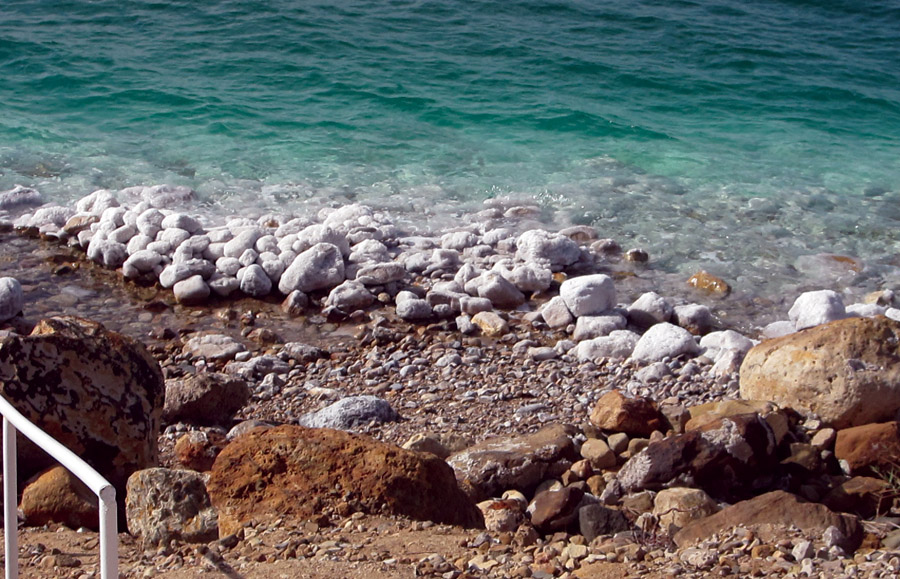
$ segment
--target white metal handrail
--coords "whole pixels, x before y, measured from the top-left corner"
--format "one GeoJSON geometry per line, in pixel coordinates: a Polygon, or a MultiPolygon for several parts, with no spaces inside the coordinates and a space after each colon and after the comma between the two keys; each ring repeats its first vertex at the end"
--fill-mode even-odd
{"type": "Polygon", "coordinates": [[[17,429],[75,475],[99,497],[99,530],[101,579],[118,579],[118,545],[116,492],[113,486],[86,462],[19,413],[4,397],[0,395],[0,411],[3,417],[2,425],[3,441],[3,482],[6,579],[18,578],[17,493],[17,468],[16,435],[17,429]]]}

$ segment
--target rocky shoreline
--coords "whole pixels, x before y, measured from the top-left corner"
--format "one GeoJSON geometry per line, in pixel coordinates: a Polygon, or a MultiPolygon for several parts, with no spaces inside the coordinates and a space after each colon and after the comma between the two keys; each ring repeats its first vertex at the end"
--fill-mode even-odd
{"type": "MultiPolygon", "coordinates": [[[[317,562],[336,562],[345,576],[416,576],[579,577],[628,576],[894,576],[900,569],[893,475],[900,454],[894,419],[900,403],[892,367],[897,358],[898,311],[888,290],[846,307],[839,293],[804,292],[780,323],[774,311],[751,334],[746,305],[729,303],[727,282],[699,271],[681,295],[659,296],[643,252],[621,248],[585,226],[553,233],[529,228],[529,207],[489,207],[468,226],[434,236],[405,236],[386,216],[354,204],[321,216],[320,222],[267,216],[214,226],[175,208],[191,194],[179,188],[150,187],[91,194],[71,208],[45,207],[10,220],[2,235],[4,285],[0,289],[0,312],[9,311],[3,354],[59,331],[88,341],[111,329],[129,336],[158,363],[164,400],[146,413],[159,434],[148,441],[164,470],[133,468],[127,479],[158,503],[129,503],[128,526],[139,541],[122,564],[127,577],[230,571],[248,577],[282,563],[315,577],[317,562]],[[154,520],[167,489],[191,486],[191,520],[154,520]],[[320,453],[300,460],[298,450],[278,459],[292,475],[281,480],[258,455],[305,440],[320,453]],[[355,445],[352,456],[394,457],[396,482],[382,489],[370,462],[347,463],[346,445],[355,445]],[[73,315],[102,322],[107,329],[86,331],[84,322],[50,322],[50,329],[28,337],[41,317],[73,315]],[[404,545],[416,534],[456,537],[426,553],[411,553],[404,545]],[[247,477],[266,482],[256,498],[232,487],[247,464],[264,465],[247,477]],[[380,538],[378,529],[405,536],[382,551],[367,549],[380,538]],[[320,480],[290,461],[331,465],[320,480]],[[451,509],[446,475],[463,494],[451,509]],[[878,439],[890,452],[867,453],[866,441],[878,439]],[[270,487],[296,499],[271,504],[270,487]],[[466,521],[445,518],[470,507],[478,505],[466,521]],[[393,484],[406,489],[399,498],[389,494],[393,484]],[[487,529],[466,531],[445,521],[487,529]]],[[[59,576],[92,576],[90,557],[69,569],[41,552],[30,559],[59,576]]],[[[23,508],[26,525],[72,522],[23,508]]],[[[21,367],[5,373],[4,392],[22,378],[21,367]]],[[[19,190],[14,197],[25,207],[36,195],[19,190]]]]}

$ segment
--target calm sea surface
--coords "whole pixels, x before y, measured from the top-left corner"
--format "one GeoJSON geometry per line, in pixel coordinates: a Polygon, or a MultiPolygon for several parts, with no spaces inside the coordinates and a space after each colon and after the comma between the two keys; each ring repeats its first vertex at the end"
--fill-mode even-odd
{"type": "Polygon", "coordinates": [[[204,211],[227,214],[252,210],[301,213],[354,201],[390,210],[399,222],[419,227],[450,225],[489,198],[508,196],[540,204],[547,227],[586,222],[626,246],[645,246],[659,269],[688,275],[702,266],[752,293],[773,294],[811,285],[900,288],[896,235],[900,217],[900,0],[708,0],[301,1],[183,0],[3,0],[0,4],[0,191],[21,183],[38,188],[46,199],[62,203],[99,189],[162,183],[188,184],[198,191],[204,211]],[[821,257],[836,253],[861,259],[859,267],[821,257]]]}

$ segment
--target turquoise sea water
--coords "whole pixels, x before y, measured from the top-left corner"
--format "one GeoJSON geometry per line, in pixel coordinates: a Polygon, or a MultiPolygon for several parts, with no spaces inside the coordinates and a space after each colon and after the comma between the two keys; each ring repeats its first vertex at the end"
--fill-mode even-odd
{"type": "Polygon", "coordinates": [[[293,0],[4,0],[0,5],[0,191],[21,183],[38,188],[47,199],[64,202],[98,189],[174,182],[195,187],[208,211],[310,211],[355,200],[391,210],[400,221],[419,226],[445,224],[489,198],[506,196],[540,203],[547,226],[587,222],[627,246],[647,247],[659,269],[688,274],[703,266],[752,291],[773,293],[793,283],[890,286],[897,280],[895,232],[900,221],[900,1],[577,0],[305,1],[293,0]],[[832,271],[814,254],[835,253],[861,258],[864,272],[832,271]]]}

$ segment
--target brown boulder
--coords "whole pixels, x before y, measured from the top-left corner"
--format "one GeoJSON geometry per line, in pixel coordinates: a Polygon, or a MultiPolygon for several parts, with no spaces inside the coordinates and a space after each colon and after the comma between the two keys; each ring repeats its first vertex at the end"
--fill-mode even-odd
{"type": "Polygon", "coordinates": [[[890,483],[880,478],[864,477],[853,477],[831,491],[822,502],[831,510],[855,514],[866,520],[877,515],[886,513],[891,507],[897,493],[890,483]]]}
{"type": "Polygon", "coordinates": [[[574,428],[553,424],[532,435],[489,439],[453,455],[447,461],[454,470],[461,489],[476,502],[497,496],[507,490],[513,489],[529,494],[545,479],[561,475],[578,459],[572,439],[574,428]]]}
{"type": "Polygon", "coordinates": [[[751,349],[740,368],[740,394],[743,399],[772,400],[780,406],[817,414],[825,422],[838,429],[891,419],[900,409],[900,322],[879,316],[874,318],[849,318],[817,326],[779,338],[765,341],[751,349]]]}
{"type": "Polygon", "coordinates": [[[597,402],[590,416],[590,422],[596,427],[606,431],[623,432],[634,436],[647,437],[655,430],[665,431],[667,427],[666,420],[657,408],[654,402],[645,398],[627,398],[621,392],[614,390],[602,396],[597,402]]]}
{"type": "Polygon", "coordinates": [[[450,467],[437,457],[382,443],[366,436],[329,429],[315,429],[285,425],[273,428],[253,430],[236,439],[219,454],[211,471],[208,489],[213,503],[219,511],[219,523],[223,536],[236,531],[244,522],[290,516],[304,519],[337,510],[401,516],[469,527],[484,527],[483,518],[476,505],[460,491],[450,467]]]}
{"type": "Polygon", "coordinates": [[[234,415],[238,411],[250,400],[250,389],[243,380],[221,373],[204,372],[197,374],[193,374],[184,378],[166,381],[166,389],[163,420],[168,424],[180,421],[201,425],[230,425],[234,415]]]}
{"type": "Polygon", "coordinates": [[[186,468],[200,472],[209,471],[218,455],[227,444],[225,436],[215,432],[192,431],[178,438],[174,447],[175,456],[179,463],[186,468]]]}
{"type": "Polygon", "coordinates": [[[863,537],[863,529],[858,518],[852,515],[834,513],[823,505],[815,503],[805,503],[792,494],[782,491],[774,491],[734,504],[708,517],[690,523],[674,536],[675,544],[681,548],[695,544],[713,535],[737,526],[754,529],[763,541],[770,541],[787,527],[795,526],[805,533],[820,535],[830,526],[835,526],[845,539],[837,544],[851,554],[859,545],[863,537]]]}
{"type": "MultiPolygon", "coordinates": [[[[164,396],[164,382],[159,366],[140,343],[126,336],[106,330],[101,324],[70,316],[43,319],[29,336],[9,336],[0,343],[0,376],[4,396],[27,418],[84,459],[115,486],[119,496],[124,496],[126,479],[132,472],[157,464],[158,455],[157,441],[164,396]]],[[[46,455],[20,437],[20,475],[25,479],[50,463],[46,455]]]]}
{"type": "Polygon", "coordinates": [[[578,521],[578,508],[585,493],[580,488],[570,486],[559,489],[543,491],[536,496],[529,508],[532,523],[538,531],[547,534],[557,531],[563,531],[578,521]]]}
{"type": "Polygon", "coordinates": [[[888,422],[879,424],[868,424],[838,431],[836,438],[834,451],[837,459],[846,461],[852,474],[873,473],[873,469],[880,471],[900,470],[900,422],[888,422]]]}
{"type": "Polygon", "coordinates": [[[20,507],[24,515],[26,524],[33,526],[40,526],[53,522],[63,524],[72,528],[86,527],[94,530],[98,530],[98,500],[96,495],[74,475],[62,466],[55,466],[41,474],[32,482],[26,485],[23,491],[20,507]]]}

